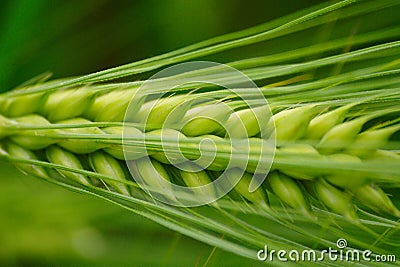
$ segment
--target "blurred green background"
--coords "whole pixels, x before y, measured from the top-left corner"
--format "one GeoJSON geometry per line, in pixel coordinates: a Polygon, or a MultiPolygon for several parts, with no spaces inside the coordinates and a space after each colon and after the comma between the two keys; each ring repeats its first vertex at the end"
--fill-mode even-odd
{"type": "MultiPolygon", "coordinates": [[[[52,0],[1,0],[0,8],[0,91],[6,91],[43,72],[53,72],[53,78],[81,75],[156,55],[222,34],[246,28],[321,2],[316,0],[299,1],[295,0],[259,0],[253,1],[231,0],[165,0],[120,1],[104,0],[74,0],[70,1],[52,0]]],[[[67,191],[29,176],[24,176],[7,163],[0,163],[0,266],[46,266],[63,265],[96,266],[124,265],[133,266],[204,266],[213,248],[164,228],[154,223],[98,199],[67,191]]],[[[216,249],[206,266],[257,266],[258,263],[216,249]]]]}

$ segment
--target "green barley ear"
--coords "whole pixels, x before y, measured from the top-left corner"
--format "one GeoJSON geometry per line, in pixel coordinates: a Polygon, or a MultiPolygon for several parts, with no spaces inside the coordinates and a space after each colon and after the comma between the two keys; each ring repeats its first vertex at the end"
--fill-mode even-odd
{"type": "Polygon", "coordinates": [[[53,122],[58,121],[64,120],[76,117],[80,117],[90,106],[94,99],[94,95],[93,91],[88,88],[80,88],[76,89],[70,89],[53,92],[48,96],[47,100],[41,108],[40,107],[39,113],[44,115],[48,120],[53,122]]]}
{"type": "MultiPolygon", "coordinates": [[[[367,178],[364,173],[359,173],[349,170],[341,170],[337,171],[332,171],[331,174],[325,176],[324,178],[332,184],[338,186],[342,188],[358,188],[367,183],[367,178]]],[[[362,162],[358,157],[352,155],[346,154],[333,154],[327,156],[327,159],[333,163],[331,164],[342,163],[353,163],[358,164],[362,162]]]]}
{"type": "Polygon", "coordinates": [[[308,216],[311,216],[310,213],[311,208],[303,192],[298,183],[289,177],[281,173],[277,172],[273,172],[268,175],[268,180],[273,192],[277,195],[279,199],[291,207],[302,212],[303,213],[308,216]]]}
{"type": "MultiPolygon", "coordinates": [[[[275,146],[269,142],[261,138],[252,137],[248,139],[248,145],[247,142],[242,142],[239,146],[234,147],[234,150],[244,153],[251,152],[252,156],[258,159],[257,162],[248,161],[245,171],[256,174],[261,174],[263,175],[269,171],[270,167],[269,162],[273,161],[273,157],[275,153],[275,146]],[[243,145],[246,147],[242,148],[242,146],[243,145]]],[[[241,167],[242,163],[238,163],[235,167],[241,167]]],[[[235,160],[235,157],[233,155],[232,160],[235,160]]]]}
{"type": "MultiPolygon", "coordinates": [[[[159,130],[154,130],[147,133],[146,136],[149,137],[157,137],[176,140],[176,144],[179,145],[179,142],[185,141],[187,139],[185,135],[178,131],[173,129],[157,129],[159,130]]],[[[179,164],[187,161],[187,159],[183,156],[179,154],[174,154],[166,152],[162,151],[164,152],[151,152],[151,157],[164,164],[179,164]],[[168,153],[167,155],[165,154],[168,153]]]]}
{"type": "Polygon", "coordinates": [[[376,151],[384,146],[387,142],[390,137],[396,132],[400,130],[400,125],[395,125],[393,126],[376,130],[370,130],[363,132],[358,135],[354,141],[346,151],[347,152],[354,155],[365,158],[368,157],[376,151]]]}
{"type": "Polygon", "coordinates": [[[322,153],[327,154],[336,152],[349,146],[353,141],[357,135],[361,130],[363,125],[369,120],[370,116],[364,116],[359,118],[337,125],[327,132],[317,146],[317,149],[322,153]]]}
{"type": "Polygon", "coordinates": [[[324,181],[321,179],[313,183],[316,196],[324,205],[334,212],[338,214],[342,214],[345,218],[352,222],[357,224],[359,223],[359,219],[355,211],[354,206],[351,200],[351,195],[338,189],[324,181]]]}
{"type": "MultiPolygon", "coordinates": [[[[371,155],[364,159],[365,164],[370,164],[368,163],[377,164],[390,164],[391,166],[395,166],[400,164],[400,154],[399,154],[394,151],[393,151],[378,149],[376,152],[371,154],[371,155]]],[[[395,174],[390,174],[382,172],[378,172],[373,174],[373,178],[378,180],[383,179],[389,179],[393,181],[398,181],[398,179],[399,175],[395,174]]],[[[373,180],[372,178],[371,181],[373,180]]]]}
{"type": "MultiPolygon", "coordinates": [[[[178,95],[154,100],[144,103],[136,114],[134,114],[127,114],[133,118],[129,118],[134,122],[146,123],[146,130],[157,129],[163,127],[177,124],[180,122],[187,111],[190,108],[191,102],[190,98],[186,95],[178,95]]],[[[134,113],[130,111],[129,111],[129,113],[134,113]]]]}
{"type": "Polygon", "coordinates": [[[397,153],[393,151],[378,149],[375,153],[371,154],[368,158],[368,160],[384,161],[395,161],[400,162],[400,154],[397,153]]]}
{"type": "Polygon", "coordinates": [[[8,135],[10,134],[8,128],[8,126],[13,124],[13,121],[5,117],[0,114],[0,139],[2,139],[8,135]]]}
{"type": "MultiPolygon", "coordinates": [[[[90,154],[89,157],[90,163],[94,171],[99,173],[122,181],[126,180],[125,174],[120,164],[116,159],[109,155],[101,151],[97,151],[90,154]]],[[[118,192],[125,195],[130,195],[129,190],[125,184],[112,181],[107,181],[105,182],[118,192]]]]}
{"type": "Polygon", "coordinates": [[[309,123],[316,111],[314,104],[300,107],[294,108],[282,111],[274,115],[268,123],[267,130],[268,128],[270,132],[275,126],[276,136],[276,140],[278,145],[283,142],[288,141],[293,141],[302,138],[306,134],[309,123]]]}
{"type": "Polygon", "coordinates": [[[44,93],[35,93],[33,94],[27,94],[7,97],[3,96],[0,96],[0,113],[12,118],[26,115],[34,113],[42,107],[48,96],[44,93]]]}
{"type": "Polygon", "coordinates": [[[394,195],[392,204],[379,185],[398,195],[400,173],[399,134],[389,134],[390,125],[399,125],[400,35],[397,14],[400,9],[400,2],[395,0],[368,1],[342,0],[318,5],[252,28],[215,38],[155,57],[87,75],[42,83],[27,87],[29,91],[16,90],[0,95],[0,123],[0,159],[19,165],[24,172],[32,173],[60,186],[105,200],[212,246],[256,260],[257,250],[266,245],[276,251],[306,250],[330,247],[337,238],[346,238],[352,248],[372,250],[374,255],[389,254],[391,249],[399,247],[399,223],[389,215],[380,217],[377,213],[383,212],[398,216],[400,212],[393,206],[400,200],[394,195]],[[185,72],[156,80],[155,86],[139,92],[146,79],[159,69],[186,61],[211,57],[216,54],[226,59],[226,64],[244,73],[256,84],[274,83],[261,89],[261,94],[252,93],[244,83],[218,66],[185,72]],[[218,201],[217,209],[205,206],[197,208],[183,207],[182,197],[210,197],[219,193],[220,187],[194,194],[194,188],[186,187],[178,192],[168,181],[194,186],[210,183],[208,175],[214,178],[222,173],[232,179],[226,183],[234,190],[218,201]],[[186,173],[172,166],[164,155],[180,152],[174,144],[161,143],[156,129],[165,128],[186,137],[179,143],[182,154],[202,167],[204,171],[186,173]],[[295,208],[283,208],[275,201],[268,203],[268,191],[262,186],[251,192],[253,182],[271,169],[279,174],[271,179],[272,190],[284,204],[295,208]],[[259,109],[247,110],[249,99],[258,106],[265,105],[266,98],[276,114],[255,119],[259,109]],[[173,200],[172,205],[165,205],[144,195],[129,178],[143,182],[158,200],[173,200]],[[377,212],[362,214],[362,220],[358,220],[352,196],[377,212]],[[306,34],[315,34],[331,25],[333,31],[328,40],[310,40],[306,34]],[[202,82],[206,77],[214,80],[222,86],[204,86],[204,82],[186,83],[188,77],[202,82]],[[272,47],[267,53],[243,53],[255,47],[272,47]],[[358,32],[348,37],[342,29],[349,29],[360,20],[358,32]],[[105,178],[104,184],[112,189],[108,191],[100,187],[95,177],[105,178]],[[130,178],[121,163],[125,158],[132,174],[130,178]],[[315,212],[310,216],[308,200],[315,204],[315,212]],[[302,73],[316,73],[307,79],[300,78],[302,73]],[[295,40],[280,47],[278,41],[295,40]],[[169,89],[172,83],[185,85],[169,89]],[[303,191],[303,186],[309,186],[309,195],[303,191]],[[358,173],[364,173],[368,180],[361,176],[356,180],[358,173]],[[214,142],[200,142],[207,137],[214,142]],[[377,23],[373,20],[377,17],[383,19],[377,23]],[[325,208],[333,212],[322,211],[318,207],[325,208]],[[211,102],[203,99],[212,95],[211,102]],[[229,59],[236,52],[234,62],[229,59]],[[233,110],[225,110],[224,103],[233,110]],[[42,159],[43,151],[48,159],[42,159]],[[229,91],[229,86],[238,87],[229,91]],[[226,129],[232,132],[226,136],[226,129]]]}
{"type": "MultiPolygon", "coordinates": [[[[31,151],[24,148],[12,142],[9,141],[5,143],[5,149],[10,156],[17,158],[29,160],[38,160],[37,156],[31,151]]],[[[30,174],[43,178],[49,178],[49,177],[46,171],[43,167],[37,165],[24,163],[14,163],[14,165],[24,173],[30,174]]]]}
{"type": "Polygon", "coordinates": [[[136,113],[137,111],[143,103],[145,99],[144,97],[137,97],[135,95],[137,91],[137,88],[129,89],[130,88],[123,90],[117,90],[106,93],[96,97],[94,101],[85,112],[83,117],[87,118],[91,120],[102,122],[114,122],[112,121],[120,122],[124,120],[125,114],[131,101],[134,101],[135,101],[135,109],[131,108],[130,112],[136,113]],[[134,96],[136,98],[133,100],[134,96]]]}
{"type": "MultiPolygon", "coordinates": [[[[88,139],[76,139],[67,137],[58,143],[58,145],[74,153],[81,154],[88,154],[100,149],[108,146],[96,140],[88,139]]],[[[105,133],[97,127],[84,127],[82,128],[70,128],[62,129],[61,134],[77,135],[100,135],[105,133]]],[[[74,118],[57,122],[57,124],[88,124],[93,123],[83,118],[74,118]]]]}
{"type": "MultiPolygon", "coordinates": [[[[45,136],[53,133],[57,133],[57,130],[46,129],[48,130],[28,130],[20,131],[16,134],[9,137],[11,140],[23,147],[32,150],[36,150],[45,148],[52,144],[56,143],[58,141],[50,137],[45,136]]],[[[19,123],[34,126],[47,126],[51,123],[43,117],[38,115],[33,114],[22,117],[16,118],[15,121],[19,123]]]]}
{"type": "Polygon", "coordinates": [[[172,189],[169,183],[166,183],[171,181],[168,173],[162,164],[155,160],[147,157],[145,157],[138,160],[130,162],[132,168],[140,175],[140,179],[144,181],[150,188],[148,189],[151,194],[157,194],[174,201],[177,201],[172,189]]]}
{"type": "Polygon", "coordinates": [[[253,177],[250,173],[244,172],[237,168],[226,170],[224,175],[227,175],[231,181],[236,181],[239,176],[241,177],[239,181],[234,188],[234,190],[246,199],[250,201],[256,205],[266,208],[269,202],[267,194],[263,187],[258,187],[255,191],[251,192],[249,190],[251,181],[253,177]]]}
{"type": "Polygon", "coordinates": [[[308,126],[307,133],[305,137],[310,140],[319,140],[332,128],[340,123],[342,123],[344,119],[347,112],[354,104],[349,104],[351,105],[346,105],[325,113],[321,115],[317,116],[311,120],[308,126]]]}
{"type": "Polygon", "coordinates": [[[225,123],[228,119],[232,111],[229,107],[220,103],[215,104],[210,104],[200,105],[193,108],[189,110],[182,120],[185,124],[181,130],[181,132],[187,136],[197,136],[211,134],[219,131],[222,127],[219,123],[225,123]]]}
{"type": "Polygon", "coordinates": [[[186,155],[188,159],[193,160],[197,164],[205,169],[212,171],[223,171],[228,168],[230,158],[218,157],[219,151],[231,151],[230,143],[227,140],[215,135],[205,135],[197,137],[192,137],[191,141],[192,140],[196,140],[195,149],[198,153],[190,154],[186,155]],[[211,159],[205,152],[203,156],[199,158],[199,154],[203,155],[202,149],[206,149],[207,152],[211,150],[216,152],[215,158],[211,159]],[[197,145],[201,143],[200,147],[197,145]],[[204,142],[205,140],[210,142],[204,142]]]}
{"type": "Polygon", "coordinates": [[[396,217],[400,217],[400,212],[394,205],[390,199],[384,191],[378,186],[374,184],[369,184],[371,185],[366,185],[357,189],[353,191],[355,198],[359,200],[363,204],[367,206],[378,213],[385,212],[392,215],[396,217]]]}
{"type": "MultiPolygon", "coordinates": [[[[63,166],[80,170],[84,169],[80,161],[77,156],[72,153],[61,148],[56,145],[52,145],[46,149],[46,154],[49,162],[63,166]]],[[[61,175],[81,184],[86,185],[90,185],[89,181],[84,175],[67,171],[61,170],[57,170],[61,175]]]]}
{"type": "Polygon", "coordinates": [[[121,143],[113,144],[108,144],[103,150],[112,156],[120,160],[135,160],[147,156],[146,149],[138,147],[132,147],[128,145],[123,145],[123,138],[135,137],[144,140],[144,135],[141,131],[136,128],[128,126],[114,126],[112,127],[105,127],[101,129],[104,133],[115,136],[121,139],[121,143]]]}
{"type": "Polygon", "coordinates": [[[227,126],[227,135],[231,138],[243,138],[252,137],[258,135],[263,128],[265,128],[269,120],[268,114],[270,113],[266,106],[261,106],[251,109],[246,109],[237,111],[231,114],[226,124],[227,126]]]}
{"type": "MultiPolygon", "coordinates": [[[[277,150],[277,154],[296,156],[299,160],[305,158],[316,160],[322,160],[324,157],[312,146],[308,144],[304,144],[298,143],[300,144],[290,144],[283,146],[277,150]]],[[[305,180],[312,180],[322,175],[324,171],[321,171],[299,166],[300,167],[289,167],[281,168],[280,171],[285,174],[296,179],[305,180]]]]}
{"type": "MultiPolygon", "coordinates": [[[[214,187],[203,187],[209,185],[212,181],[210,177],[207,172],[203,170],[199,171],[194,171],[193,164],[189,162],[179,165],[186,170],[180,170],[180,175],[185,184],[189,187],[193,187],[192,191],[194,192],[194,196],[196,199],[200,199],[208,203],[216,199],[216,193],[214,187]]],[[[212,205],[216,205],[215,203],[212,205]]]]}

